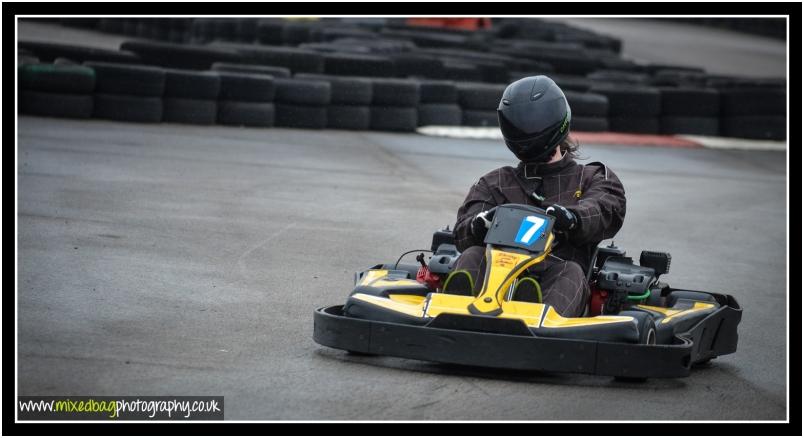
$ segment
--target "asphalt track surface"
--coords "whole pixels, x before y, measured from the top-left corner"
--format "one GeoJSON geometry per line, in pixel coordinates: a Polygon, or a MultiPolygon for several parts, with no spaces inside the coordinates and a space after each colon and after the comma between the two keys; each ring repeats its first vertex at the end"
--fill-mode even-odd
{"type": "Polygon", "coordinates": [[[670,275],[663,277],[671,286],[734,294],[744,308],[737,353],[717,359],[688,378],[629,383],[602,377],[567,374],[527,374],[382,357],[360,357],[314,344],[312,316],[316,307],[343,303],[352,286],[352,273],[375,263],[393,261],[402,251],[428,247],[432,231],[454,221],[455,213],[470,185],[484,172],[513,161],[506,149],[496,141],[434,138],[413,134],[147,125],[19,117],[18,130],[18,395],[224,395],[227,420],[713,420],[784,419],[786,414],[786,308],[785,153],[592,145],[582,148],[586,157],[608,163],[624,182],[628,199],[628,216],[615,242],[636,256],[641,249],[666,250],[674,256],[670,275]]]}
{"type": "Polygon", "coordinates": [[[640,62],[667,64],[704,68],[709,74],[714,74],[756,77],[786,77],[786,49],[785,42],[777,39],[722,29],[672,21],[659,18],[649,19],[617,18],[558,18],[551,20],[560,21],[575,27],[582,28],[621,39],[623,57],[640,62]]]}

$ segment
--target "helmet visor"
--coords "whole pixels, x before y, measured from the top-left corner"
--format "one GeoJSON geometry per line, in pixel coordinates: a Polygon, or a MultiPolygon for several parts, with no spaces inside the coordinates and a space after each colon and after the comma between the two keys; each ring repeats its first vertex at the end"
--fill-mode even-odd
{"type": "Polygon", "coordinates": [[[522,161],[536,161],[550,153],[566,135],[567,131],[561,132],[555,129],[549,129],[544,132],[530,137],[519,140],[509,139],[505,141],[510,150],[522,161]]]}

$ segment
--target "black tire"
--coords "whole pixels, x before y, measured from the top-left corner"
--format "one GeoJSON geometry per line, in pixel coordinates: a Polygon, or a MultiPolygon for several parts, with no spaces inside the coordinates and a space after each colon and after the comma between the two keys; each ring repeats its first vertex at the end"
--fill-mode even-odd
{"type": "Polygon", "coordinates": [[[248,102],[228,101],[218,101],[218,110],[217,123],[222,125],[237,126],[262,127],[271,127],[275,125],[275,107],[273,103],[248,102]]]}
{"type": "Polygon", "coordinates": [[[248,73],[261,74],[273,76],[275,78],[289,78],[291,74],[289,69],[285,67],[267,66],[262,65],[244,64],[222,63],[215,63],[211,66],[212,70],[233,72],[248,73]]]}
{"type": "Polygon", "coordinates": [[[165,98],[163,101],[163,121],[166,122],[203,125],[211,125],[216,123],[218,110],[217,105],[217,101],[213,100],[183,99],[185,98],[165,98]]]}
{"type": "Polygon", "coordinates": [[[660,133],[667,134],[687,134],[692,135],[715,136],[719,136],[719,119],[716,117],[693,117],[671,116],[663,116],[660,120],[660,133]]]}
{"type": "Polygon", "coordinates": [[[22,90],[19,95],[20,114],[24,114],[51,117],[67,118],[86,119],[92,117],[94,101],[91,95],[69,94],[22,90]]]}
{"type": "Polygon", "coordinates": [[[54,59],[53,63],[54,65],[63,66],[71,66],[80,65],[80,63],[74,60],[62,57],[57,57],[59,58],[54,59]]]}
{"type": "Polygon", "coordinates": [[[501,63],[499,62],[476,62],[477,67],[481,74],[483,82],[492,83],[500,83],[507,82],[510,69],[501,63]]]}
{"type": "Polygon", "coordinates": [[[283,44],[282,33],[285,24],[283,19],[275,18],[268,18],[266,19],[262,19],[258,22],[256,30],[257,40],[260,44],[277,45],[283,44]]]}
{"type": "Polygon", "coordinates": [[[686,299],[690,300],[707,302],[716,303],[716,299],[711,295],[705,293],[690,291],[674,291],[669,293],[667,297],[667,307],[673,307],[679,299],[686,299]]]}
{"type": "Polygon", "coordinates": [[[458,102],[458,91],[454,82],[449,81],[425,79],[419,79],[420,93],[420,103],[447,103],[451,104],[458,102]]]}
{"type": "Polygon", "coordinates": [[[386,79],[378,78],[372,80],[373,95],[372,102],[373,107],[374,106],[416,107],[420,100],[420,90],[418,82],[413,80],[399,79],[386,79]]]}
{"type": "Polygon", "coordinates": [[[538,53],[533,55],[538,61],[548,63],[553,66],[555,72],[564,74],[579,75],[585,75],[599,69],[602,65],[601,61],[587,56],[583,51],[577,54],[567,53],[538,53]]]}
{"type": "Polygon", "coordinates": [[[275,80],[276,91],[275,102],[282,103],[315,106],[323,106],[330,103],[331,93],[331,87],[329,82],[319,80],[279,78],[275,80]]]}
{"type": "Polygon", "coordinates": [[[609,131],[617,132],[651,134],[657,134],[659,131],[659,118],[655,117],[623,116],[619,117],[609,117],[609,131]]]}
{"type": "Polygon", "coordinates": [[[257,19],[253,18],[247,19],[238,19],[235,26],[235,33],[236,37],[239,41],[252,42],[256,40],[257,34],[257,19]]]}
{"type": "Polygon", "coordinates": [[[93,93],[95,86],[95,73],[93,69],[85,66],[71,65],[35,64],[29,64],[19,67],[19,81],[22,88],[28,90],[32,90],[71,94],[84,94],[93,93]]]}
{"type": "Polygon", "coordinates": [[[570,128],[572,131],[591,132],[605,132],[609,131],[609,123],[607,118],[603,117],[592,117],[576,116],[573,114],[571,119],[570,128]]]}
{"type": "Polygon", "coordinates": [[[165,73],[164,69],[157,67],[99,62],[86,62],[86,66],[95,70],[96,79],[95,92],[103,94],[154,97],[160,97],[164,94],[165,80],[165,73]]]}
{"type": "Polygon", "coordinates": [[[243,73],[229,72],[218,72],[220,79],[220,87],[219,100],[246,102],[272,102],[276,94],[276,88],[273,76],[243,73]]]}
{"type": "Polygon", "coordinates": [[[327,127],[333,129],[356,130],[368,130],[371,122],[371,117],[370,108],[366,106],[338,105],[332,105],[327,108],[327,127]]]}
{"type": "Polygon", "coordinates": [[[609,70],[598,70],[586,75],[586,77],[595,82],[602,82],[622,84],[627,86],[634,85],[646,84],[649,79],[648,75],[639,73],[609,70]]]}
{"type": "Polygon", "coordinates": [[[496,111],[488,111],[472,110],[462,109],[462,126],[491,127],[496,127],[500,125],[496,111]]]}
{"type": "Polygon", "coordinates": [[[548,63],[535,61],[531,59],[516,59],[517,69],[522,73],[514,81],[525,77],[540,74],[546,74],[552,77],[554,71],[555,71],[552,65],[548,63]]]}
{"type": "Polygon", "coordinates": [[[389,55],[393,62],[396,74],[401,77],[410,76],[424,76],[432,78],[439,78],[444,76],[444,63],[432,55],[413,53],[401,53],[389,55]]]}
{"type": "MultiPolygon", "coordinates": [[[[656,345],[661,334],[659,334],[653,318],[649,312],[645,311],[634,310],[632,311],[622,311],[616,316],[630,316],[636,319],[639,337],[637,343],[641,345],[656,345]]],[[[644,383],[648,378],[640,377],[633,377],[615,376],[615,380],[624,382],[637,383],[644,383]]],[[[672,331],[664,334],[668,339],[672,339],[672,331]]]]}
{"type": "Polygon", "coordinates": [[[220,76],[213,72],[207,72],[187,70],[165,69],[165,84],[164,97],[188,99],[213,100],[218,98],[220,92],[221,82],[220,76]]]}
{"type": "Polygon", "coordinates": [[[324,56],[314,51],[295,48],[255,45],[216,43],[214,46],[229,47],[241,54],[243,62],[265,65],[287,67],[293,74],[302,72],[307,73],[324,73],[324,56]]]}
{"type": "Polygon", "coordinates": [[[97,27],[99,22],[99,18],[62,18],[58,21],[64,26],[75,27],[93,29],[97,27]]]}
{"type": "Polygon", "coordinates": [[[80,62],[94,61],[103,62],[135,64],[142,62],[139,56],[133,53],[126,51],[109,50],[80,46],[64,44],[42,42],[24,41],[18,41],[18,47],[28,50],[36,55],[42,62],[51,62],[57,58],[61,57],[70,59],[80,62]]]}
{"type": "Polygon", "coordinates": [[[416,130],[418,121],[418,110],[414,107],[389,107],[371,106],[371,122],[370,127],[372,130],[389,131],[394,131],[411,132],[416,130]]]}
{"type": "Polygon", "coordinates": [[[374,33],[369,30],[349,27],[339,28],[326,27],[324,28],[311,29],[311,41],[323,42],[336,40],[344,38],[352,38],[369,39],[374,37],[374,33]]]}
{"type": "Polygon", "coordinates": [[[122,32],[124,35],[128,35],[132,36],[136,35],[137,31],[137,25],[136,20],[132,19],[124,19],[123,22],[123,28],[122,32]]]}
{"type": "Polygon", "coordinates": [[[336,53],[324,54],[324,72],[328,74],[354,76],[391,77],[395,75],[394,64],[389,58],[380,56],[355,54],[336,53]]]}
{"type": "Polygon", "coordinates": [[[720,111],[720,95],[717,90],[713,89],[679,88],[660,88],[661,94],[661,102],[662,108],[660,113],[664,116],[705,117],[716,117],[720,111]]]}
{"type": "Polygon", "coordinates": [[[395,29],[386,27],[380,30],[380,35],[384,38],[412,40],[418,47],[465,47],[469,42],[469,37],[464,35],[448,32],[429,31],[426,29],[395,29]]]}
{"type": "Polygon", "coordinates": [[[287,22],[282,29],[282,41],[286,44],[294,46],[311,41],[311,34],[312,30],[315,26],[314,24],[301,22],[287,22]]]}
{"type": "Polygon", "coordinates": [[[650,84],[675,87],[688,88],[706,88],[708,76],[702,72],[695,72],[680,70],[669,69],[656,71],[650,80],[650,84]]]}
{"type": "Polygon", "coordinates": [[[785,90],[787,82],[786,78],[766,79],[758,79],[750,78],[713,75],[709,75],[706,80],[706,86],[720,90],[753,89],[753,90],[762,89],[770,89],[785,90]]]}
{"type": "Polygon", "coordinates": [[[163,111],[163,103],[161,98],[157,97],[147,97],[123,95],[100,94],[96,94],[94,102],[94,117],[96,118],[120,121],[147,123],[158,123],[162,121],[163,111]]]}
{"type": "Polygon", "coordinates": [[[322,106],[310,106],[283,104],[276,104],[276,126],[283,127],[313,129],[323,129],[327,127],[327,108],[322,106]]]}
{"type": "Polygon", "coordinates": [[[483,73],[476,65],[464,63],[455,63],[449,62],[444,64],[442,78],[447,80],[458,81],[466,81],[478,83],[483,80],[483,73]]]}
{"type": "Polygon", "coordinates": [[[604,86],[596,86],[590,88],[590,92],[607,96],[609,103],[608,115],[615,117],[625,116],[654,117],[659,115],[661,111],[661,94],[659,90],[655,88],[645,87],[630,87],[604,86]]]}
{"type": "Polygon", "coordinates": [[[102,32],[117,34],[123,34],[123,20],[116,18],[101,18],[97,28],[102,32]]]}
{"type": "Polygon", "coordinates": [[[214,62],[222,62],[237,63],[241,60],[241,56],[233,50],[217,47],[192,45],[161,42],[128,41],[121,44],[121,50],[128,50],[139,55],[145,63],[171,68],[208,70],[214,62]]]}
{"type": "Polygon", "coordinates": [[[580,93],[572,91],[563,91],[570,106],[572,115],[572,121],[575,121],[576,116],[597,117],[601,117],[605,118],[608,114],[609,105],[606,96],[598,94],[588,93],[580,93]]]}
{"type": "Polygon", "coordinates": [[[40,63],[40,59],[32,55],[28,55],[20,54],[17,59],[17,63],[18,67],[21,67],[25,65],[38,64],[40,63]]]}
{"type": "Polygon", "coordinates": [[[495,111],[499,105],[502,95],[507,86],[505,85],[474,83],[458,83],[457,86],[460,104],[463,109],[489,111],[495,111]]]}
{"type": "Polygon", "coordinates": [[[721,135],[727,137],[756,139],[775,140],[784,140],[786,137],[786,130],[787,118],[784,116],[736,116],[732,117],[724,117],[720,119],[721,135]]]}
{"type": "Polygon", "coordinates": [[[327,75],[301,73],[294,76],[294,78],[305,79],[320,80],[329,81],[331,90],[331,103],[337,105],[348,105],[363,106],[370,105],[373,97],[373,91],[372,82],[369,78],[347,77],[343,77],[327,75]]]}
{"type": "Polygon", "coordinates": [[[419,126],[426,126],[430,125],[443,126],[460,126],[462,122],[462,112],[461,107],[455,104],[423,104],[418,107],[418,122],[419,126]]]}
{"type": "MultiPolygon", "coordinates": [[[[594,82],[585,77],[580,76],[562,75],[549,75],[563,91],[573,91],[583,93],[587,93],[595,84],[594,82]]],[[[509,78],[512,82],[521,78],[521,76],[509,78]]]]}
{"type": "Polygon", "coordinates": [[[656,326],[652,317],[648,312],[633,310],[621,311],[617,316],[630,316],[636,318],[639,336],[638,343],[644,345],[656,345],[656,326]]]}
{"type": "Polygon", "coordinates": [[[745,89],[721,90],[721,114],[727,116],[786,115],[786,91],[783,89],[775,89],[767,88],[765,89],[745,89]]]}

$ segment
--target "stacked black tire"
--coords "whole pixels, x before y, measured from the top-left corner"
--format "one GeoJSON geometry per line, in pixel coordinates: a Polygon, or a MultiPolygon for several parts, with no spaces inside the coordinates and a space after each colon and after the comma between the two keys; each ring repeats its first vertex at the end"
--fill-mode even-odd
{"type": "MultiPolygon", "coordinates": [[[[119,34],[123,34],[177,43],[186,42],[190,39],[193,22],[193,19],[187,18],[175,18],[169,19],[165,18],[151,19],[119,18],[104,18],[100,19],[96,19],[97,23],[94,27],[103,32],[119,34]]],[[[86,19],[69,19],[72,23],[63,23],[66,25],[72,25],[82,27],[90,27],[86,25],[81,26],[76,24],[76,20],[88,20],[86,19]]]]}
{"type": "Polygon", "coordinates": [[[358,130],[369,130],[371,123],[371,105],[373,98],[373,88],[371,80],[366,78],[337,76],[302,73],[294,76],[299,79],[325,81],[330,84],[330,104],[327,108],[327,127],[331,129],[358,130]]]}
{"type": "Polygon", "coordinates": [[[284,67],[278,67],[248,64],[238,64],[217,62],[212,64],[212,70],[219,71],[225,71],[245,73],[264,74],[279,78],[287,78],[291,76],[290,70],[284,67]]]}
{"type": "Polygon", "coordinates": [[[86,119],[92,116],[94,103],[92,94],[95,86],[95,73],[93,69],[85,66],[69,65],[39,64],[29,57],[29,62],[25,62],[19,66],[19,77],[20,91],[19,98],[20,112],[24,114],[53,117],[86,119]]]}
{"type": "Polygon", "coordinates": [[[463,111],[460,105],[458,105],[458,91],[454,82],[449,81],[420,79],[420,102],[418,108],[418,122],[419,126],[460,126],[462,123],[463,111]]]}
{"type": "Polygon", "coordinates": [[[691,88],[682,87],[678,88],[661,88],[661,110],[660,132],[664,134],[684,134],[710,136],[717,136],[719,132],[719,122],[720,96],[717,90],[704,88],[691,88]]]}
{"type": "Polygon", "coordinates": [[[592,86],[589,91],[594,94],[605,96],[608,101],[608,112],[609,130],[617,132],[655,134],[659,132],[660,122],[659,117],[661,113],[661,93],[657,88],[641,86],[626,86],[610,84],[603,86],[592,86]]]}
{"type": "Polygon", "coordinates": [[[165,72],[162,68],[146,66],[89,61],[85,65],[94,69],[96,76],[93,117],[98,118],[119,121],[147,123],[157,123],[162,121],[163,113],[163,97],[165,86],[165,72]]]}
{"type": "Polygon", "coordinates": [[[229,50],[237,54],[241,63],[287,68],[292,74],[301,73],[308,73],[323,74],[325,66],[324,55],[311,50],[287,47],[246,44],[226,43],[216,42],[208,46],[229,50]]]}
{"type": "Polygon", "coordinates": [[[467,82],[457,83],[458,98],[462,111],[462,125],[467,126],[480,126],[485,127],[492,126],[499,126],[499,123],[496,110],[502,97],[503,92],[507,86],[506,84],[491,84],[467,82]]]}
{"type": "Polygon", "coordinates": [[[370,124],[371,130],[409,132],[415,131],[418,125],[418,105],[420,101],[420,86],[418,81],[406,79],[378,78],[372,78],[372,98],[370,124]]]}
{"type": "Polygon", "coordinates": [[[276,111],[273,101],[276,94],[276,87],[273,76],[267,75],[222,71],[216,72],[220,79],[220,91],[218,97],[218,123],[224,125],[254,127],[271,127],[275,125],[276,111]]]}
{"type": "Polygon", "coordinates": [[[211,68],[212,64],[218,62],[239,63],[243,57],[233,49],[222,47],[211,47],[207,46],[157,42],[137,41],[128,41],[121,44],[121,50],[132,52],[139,56],[144,63],[169,68],[205,70],[211,68]]]}
{"type": "Polygon", "coordinates": [[[276,82],[276,107],[277,111],[276,125],[282,127],[313,129],[323,129],[327,127],[328,121],[328,107],[331,97],[331,87],[329,82],[320,80],[295,78],[278,78],[276,82]]]}
{"type": "Polygon", "coordinates": [[[127,41],[119,51],[27,41],[17,43],[28,52],[20,60],[37,58],[51,67],[25,67],[21,112],[83,117],[90,111],[97,117],[127,121],[262,126],[409,131],[428,125],[498,126],[496,109],[506,84],[524,77],[545,73],[553,78],[566,93],[573,112],[573,131],[614,131],[648,134],[682,134],[784,140],[786,127],[785,80],[762,80],[708,75],[703,69],[686,66],[640,64],[620,57],[621,41],[558,23],[535,19],[495,18],[492,30],[471,32],[406,26],[404,19],[338,19],[302,20],[234,18],[133,18],[113,19],[79,18],[60,20],[63,24],[166,41],[127,41]],[[90,91],[86,77],[73,82],[62,78],[87,73],[95,71],[95,88],[90,91]],[[55,98],[41,93],[65,95],[64,102],[50,104],[55,98]],[[89,93],[96,94],[91,109],[86,104],[89,93]],[[214,74],[204,70],[219,72],[217,96],[214,74]],[[67,66],[84,62],[88,70],[67,66]]]}
{"type": "Polygon", "coordinates": [[[97,61],[118,63],[137,64],[142,62],[139,56],[131,52],[124,50],[109,50],[92,47],[34,41],[18,41],[18,48],[34,54],[41,62],[52,62],[58,58],[68,59],[74,62],[79,63],[90,61],[97,61]]]}
{"type": "Polygon", "coordinates": [[[721,135],[728,137],[773,140],[785,140],[787,120],[786,113],[786,93],[785,88],[758,86],[749,88],[722,89],[720,93],[721,119],[721,135]]]}
{"type": "Polygon", "coordinates": [[[564,92],[570,106],[572,114],[570,129],[573,131],[590,132],[602,132],[610,130],[607,117],[609,106],[608,99],[605,95],[590,93],[581,93],[568,90],[564,92]]]}
{"type": "Polygon", "coordinates": [[[211,125],[217,123],[218,117],[218,100],[221,84],[221,80],[219,75],[213,72],[206,72],[187,70],[167,69],[164,97],[164,122],[204,125],[211,125]]]}

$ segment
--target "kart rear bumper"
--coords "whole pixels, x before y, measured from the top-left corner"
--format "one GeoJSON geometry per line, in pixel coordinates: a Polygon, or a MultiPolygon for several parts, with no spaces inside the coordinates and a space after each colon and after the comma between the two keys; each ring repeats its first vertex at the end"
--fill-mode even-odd
{"type": "Polygon", "coordinates": [[[732,306],[724,306],[706,317],[684,334],[675,336],[673,344],[645,345],[576,339],[538,337],[513,328],[508,321],[491,317],[443,314],[422,326],[353,318],[342,315],[342,306],[333,306],[317,309],[314,314],[314,340],[321,345],[361,353],[383,355],[436,362],[517,370],[551,372],[565,372],[636,378],[664,377],[668,378],[689,376],[692,364],[735,351],[737,342],[736,328],[741,318],[741,310],[734,301],[732,306]]]}

